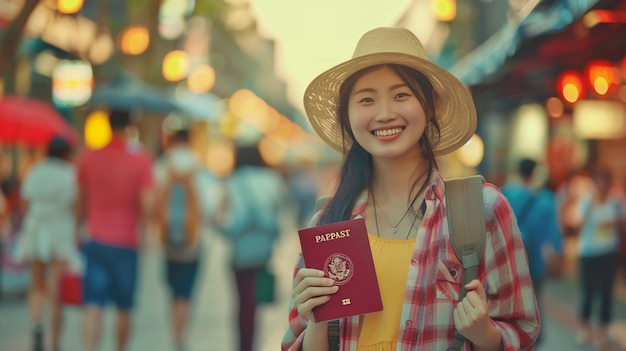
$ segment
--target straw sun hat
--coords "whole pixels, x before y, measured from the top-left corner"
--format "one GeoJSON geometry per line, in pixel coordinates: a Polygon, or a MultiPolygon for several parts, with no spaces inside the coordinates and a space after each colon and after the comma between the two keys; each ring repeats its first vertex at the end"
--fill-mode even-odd
{"type": "Polygon", "coordinates": [[[314,129],[325,142],[340,152],[348,151],[353,141],[349,135],[345,133],[345,144],[337,114],[340,88],[344,81],[359,70],[372,66],[384,64],[397,64],[413,68],[425,74],[431,82],[437,94],[435,114],[440,126],[440,142],[433,146],[435,155],[444,155],[462,146],[474,133],[476,126],[476,110],[471,96],[466,86],[446,70],[429,61],[423,46],[416,36],[409,29],[384,27],[374,29],[364,34],[358,42],[352,58],[322,73],[311,82],[305,91],[304,100],[305,111],[314,129]]]}

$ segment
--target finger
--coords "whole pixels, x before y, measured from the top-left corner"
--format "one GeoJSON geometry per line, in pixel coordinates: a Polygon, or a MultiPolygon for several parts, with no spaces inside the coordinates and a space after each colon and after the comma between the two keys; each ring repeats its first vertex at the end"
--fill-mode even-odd
{"type": "Polygon", "coordinates": [[[339,290],[338,286],[323,287],[317,286],[310,286],[305,289],[300,293],[294,295],[294,303],[303,303],[307,300],[313,298],[321,296],[331,295],[335,293],[339,290]]]}
{"type": "Polygon", "coordinates": [[[312,310],[316,307],[325,303],[330,299],[330,295],[323,295],[325,296],[320,296],[309,299],[307,301],[297,305],[296,309],[300,315],[303,315],[311,318],[312,310]]]}
{"type": "Polygon", "coordinates": [[[486,310],[486,307],[487,303],[485,299],[481,298],[481,296],[475,291],[469,291],[466,296],[465,299],[467,299],[472,308],[482,313],[486,310]]]}
{"type": "Polygon", "coordinates": [[[325,273],[321,270],[310,268],[300,268],[296,274],[295,279],[297,283],[306,277],[323,277],[325,273]]]}
{"type": "Polygon", "coordinates": [[[298,270],[294,279],[294,285],[299,285],[305,278],[310,277],[316,277],[320,278],[324,276],[324,272],[320,270],[309,268],[302,268],[298,270]]]}
{"type": "Polygon", "coordinates": [[[331,295],[337,292],[339,288],[338,286],[334,286],[330,287],[311,287],[307,289],[300,294],[294,297],[294,305],[298,311],[302,314],[307,315],[311,312],[313,308],[321,304],[325,303],[329,300],[331,295]]]}
{"type": "Polygon", "coordinates": [[[304,293],[307,289],[320,287],[321,288],[326,288],[333,287],[334,283],[335,283],[333,279],[327,278],[309,277],[305,277],[301,282],[294,287],[293,292],[293,296],[295,296],[304,293]]]}
{"type": "Polygon", "coordinates": [[[486,292],[483,285],[482,284],[479,280],[475,279],[474,279],[465,285],[466,290],[476,292],[480,297],[486,301],[486,292]]]}
{"type": "Polygon", "coordinates": [[[466,302],[466,298],[465,298],[458,302],[458,303],[456,307],[457,312],[458,311],[460,319],[463,320],[465,319],[465,316],[467,316],[469,312],[468,307],[466,302]]]}
{"type": "Polygon", "coordinates": [[[477,289],[480,285],[482,285],[479,280],[475,279],[472,280],[466,284],[465,285],[466,290],[473,290],[477,289]]]}

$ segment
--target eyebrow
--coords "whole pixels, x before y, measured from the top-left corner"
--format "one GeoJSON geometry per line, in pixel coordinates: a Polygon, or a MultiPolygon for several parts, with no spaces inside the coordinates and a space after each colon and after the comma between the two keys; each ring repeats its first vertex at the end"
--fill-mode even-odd
{"type": "MultiPolygon", "coordinates": [[[[366,92],[375,93],[376,91],[375,89],[371,88],[364,88],[354,92],[352,95],[356,95],[357,94],[366,92]]],[[[392,91],[399,88],[406,87],[408,86],[404,83],[400,83],[402,84],[397,84],[390,87],[388,91],[392,91]]]]}

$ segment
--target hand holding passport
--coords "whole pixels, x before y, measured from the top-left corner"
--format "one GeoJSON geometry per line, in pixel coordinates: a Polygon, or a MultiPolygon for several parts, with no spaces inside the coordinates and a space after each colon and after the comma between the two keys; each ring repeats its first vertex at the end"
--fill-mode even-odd
{"type": "Polygon", "coordinates": [[[305,266],[324,271],[324,276],[334,280],[339,289],[336,293],[330,296],[330,300],[325,303],[314,308],[313,313],[316,322],[332,320],[379,311],[383,309],[377,278],[364,219],[362,218],[298,230],[305,266]]]}

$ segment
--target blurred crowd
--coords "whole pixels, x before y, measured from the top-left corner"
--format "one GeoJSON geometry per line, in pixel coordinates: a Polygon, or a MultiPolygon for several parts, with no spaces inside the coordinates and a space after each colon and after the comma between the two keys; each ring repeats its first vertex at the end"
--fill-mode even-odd
{"type": "Polygon", "coordinates": [[[113,135],[110,143],[102,149],[78,152],[74,145],[59,136],[51,140],[44,156],[30,167],[21,181],[9,179],[3,182],[0,204],[0,219],[2,235],[0,293],[25,294],[32,321],[32,351],[62,350],[63,306],[80,306],[82,310],[82,337],[84,350],[98,350],[103,333],[114,333],[116,350],[125,350],[133,331],[132,315],[136,304],[135,293],[139,278],[138,259],[147,235],[154,235],[162,245],[164,260],[163,287],[169,290],[172,349],[178,351],[187,349],[186,334],[194,288],[197,284],[199,267],[206,255],[202,248],[203,228],[214,228],[232,246],[231,269],[238,296],[238,330],[240,350],[253,350],[255,335],[255,311],[258,304],[274,302],[275,277],[268,264],[281,229],[279,212],[286,206],[297,206],[295,222],[302,226],[311,218],[318,191],[314,170],[288,172],[268,167],[255,144],[237,146],[234,169],[228,176],[218,176],[209,171],[191,146],[189,125],[183,119],[165,131],[160,153],[154,156],[127,132],[132,122],[128,111],[112,110],[109,119],[113,135]],[[103,310],[110,304],[116,306],[115,331],[103,331],[103,310]]]}
{"type": "MultiPolygon", "coordinates": [[[[537,173],[537,161],[522,158],[518,167],[518,178],[502,187],[502,191],[509,200],[514,211],[525,244],[531,275],[540,313],[544,310],[541,297],[546,281],[561,278],[566,275],[573,276],[579,281],[580,304],[577,309],[578,321],[576,340],[582,346],[593,346],[601,350],[607,343],[608,330],[613,317],[614,293],[618,279],[618,271],[623,271],[626,258],[625,241],[626,206],[622,184],[615,182],[609,169],[595,163],[573,174],[555,190],[537,173]]],[[[544,335],[540,333],[537,344],[541,344],[544,335]]]]}
{"type": "MultiPolygon", "coordinates": [[[[259,305],[273,301],[274,276],[268,264],[281,231],[280,212],[287,206],[297,206],[295,222],[302,229],[313,215],[316,197],[332,191],[332,182],[321,180],[319,169],[313,164],[289,171],[274,169],[265,163],[256,144],[237,146],[234,170],[227,176],[217,176],[209,171],[191,146],[189,130],[184,122],[166,131],[160,154],[153,156],[125,131],[132,122],[128,112],[113,110],[110,117],[113,140],[103,149],[78,152],[70,142],[57,136],[48,144],[45,157],[32,165],[21,181],[11,178],[3,181],[0,202],[1,261],[0,292],[21,291],[26,295],[32,322],[32,351],[61,350],[64,305],[79,305],[82,309],[82,342],[86,351],[97,350],[103,333],[102,309],[112,303],[117,310],[115,337],[117,350],[125,350],[133,330],[132,318],[138,274],[138,261],[145,235],[154,235],[162,245],[164,256],[163,287],[169,291],[172,347],[176,351],[186,350],[186,333],[199,266],[204,259],[202,227],[212,227],[232,246],[231,269],[237,292],[239,350],[252,351],[255,344],[255,311],[259,305]]],[[[501,188],[514,211],[525,243],[535,294],[541,297],[546,281],[571,276],[580,281],[577,341],[601,347],[606,341],[608,325],[612,319],[613,292],[626,265],[626,242],[623,238],[626,209],[623,185],[614,181],[611,172],[596,164],[574,173],[556,189],[545,183],[546,176],[537,160],[521,159],[515,173],[501,188]],[[568,258],[567,241],[576,242],[574,255],[568,258]],[[597,297],[601,301],[597,309],[593,303],[597,297]]],[[[539,309],[544,312],[540,297],[539,309]]]]}

